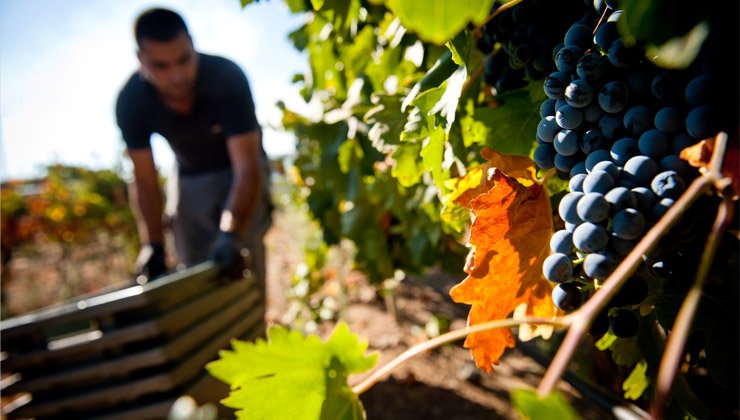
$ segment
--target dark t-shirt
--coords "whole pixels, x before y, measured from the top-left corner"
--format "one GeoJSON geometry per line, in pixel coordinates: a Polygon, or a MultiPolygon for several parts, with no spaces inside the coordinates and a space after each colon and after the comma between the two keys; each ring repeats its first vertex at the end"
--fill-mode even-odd
{"type": "Polygon", "coordinates": [[[116,108],[117,122],[128,149],[150,148],[150,136],[155,132],[166,138],[174,152],[180,174],[189,175],[227,168],[230,164],[226,143],[227,137],[260,129],[255,113],[254,103],[246,76],[235,63],[225,58],[199,53],[199,65],[195,85],[195,99],[192,111],[189,115],[178,114],[164,105],[153,86],[136,71],[119,92],[116,108]]]}

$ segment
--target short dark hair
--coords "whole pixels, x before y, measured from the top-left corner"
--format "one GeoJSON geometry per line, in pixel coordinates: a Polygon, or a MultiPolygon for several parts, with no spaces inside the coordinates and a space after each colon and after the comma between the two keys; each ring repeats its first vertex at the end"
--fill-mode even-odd
{"type": "Polygon", "coordinates": [[[142,41],[146,39],[161,42],[166,42],[171,40],[181,33],[189,33],[185,22],[179,14],[171,10],[160,8],[152,8],[141,13],[135,22],[134,29],[135,38],[138,46],[141,47],[142,41]]]}

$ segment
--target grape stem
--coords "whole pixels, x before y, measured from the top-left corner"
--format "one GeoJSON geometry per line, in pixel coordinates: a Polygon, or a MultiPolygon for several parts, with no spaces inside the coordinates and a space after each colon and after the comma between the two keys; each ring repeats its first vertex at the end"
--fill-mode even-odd
{"type": "Polygon", "coordinates": [[[656,245],[661,237],[677,222],[694,201],[710,189],[715,179],[710,176],[701,176],[695,180],[661,219],[654,225],[594,294],[580,309],[572,313],[573,322],[543,378],[540,383],[537,391],[540,396],[546,396],[552,391],[566,369],[579,343],[595,318],[605,307],[626,281],[636,270],[642,261],[642,256],[649,253],[656,245]]]}
{"type": "MultiPolygon", "coordinates": [[[[703,286],[713,261],[717,249],[733,217],[734,203],[731,196],[723,196],[718,209],[716,218],[708,237],[701,258],[694,282],[682,304],[668,338],[658,371],[655,398],[651,406],[650,413],[655,418],[662,418],[669,400],[690,328],[701,298],[703,286]]],[[[726,143],[726,135],[718,138],[709,173],[715,176],[720,174],[722,156],[726,143]]]]}
{"type": "Polygon", "coordinates": [[[523,2],[525,0],[513,0],[509,2],[504,4],[503,4],[489,15],[479,26],[477,26],[473,32],[476,37],[480,39],[482,28],[489,22],[499,14],[506,10],[510,9],[523,2]]]}
{"type": "Polygon", "coordinates": [[[382,379],[394,369],[406,361],[419,354],[447,343],[457,341],[471,334],[494,329],[503,328],[509,328],[524,324],[550,325],[561,328],[566,327],[571,323],[571,316],[567,315],[562,317],[552,318],[528,317],[517,319],[510,318],[492,321],[454,330],[413,346],[402,353],[375,371],[365,379],[351,388],[356,395],[360,395],[382,379]]]}

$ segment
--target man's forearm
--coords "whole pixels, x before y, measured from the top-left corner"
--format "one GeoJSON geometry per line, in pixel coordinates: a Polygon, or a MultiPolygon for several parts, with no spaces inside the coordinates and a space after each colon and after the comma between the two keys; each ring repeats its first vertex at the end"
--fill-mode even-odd
{"type": "Polygon", "coordinates": [[[227,204],[222,214],[219,226],[220,230],[227,232],[241,233],[245,226],[254,214],[261,190],[261,174],[259,169],[255,164],[240,171],[235,172],[227,204]]]}
{"type": "Polygon", "coordinates": [[[162,218],[162,214],[163,206],[161,193],[157,185],[150,182],[143,182],[138,180],[134,182],[135,187],[131,199],[131,205],[136,217],[141,243],[144,244],[155,242],[160,244],[164,242],[162,218]]]}

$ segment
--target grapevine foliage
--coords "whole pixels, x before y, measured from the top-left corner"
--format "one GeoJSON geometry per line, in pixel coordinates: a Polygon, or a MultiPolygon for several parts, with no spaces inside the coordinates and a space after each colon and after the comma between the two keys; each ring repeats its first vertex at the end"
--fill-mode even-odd
{"type": "MultiPolygon", "coordinates": [[[[282,105],[284,126],[298,137],[296,165],[312,216],[320,222],[328,245],[347,238],[356,245],[355,265],[377,283],[392,277],[397,269],[415,273],[436,265],[457,274],[464,265],[469,277],[452,291],[453,298],[471,304],[470,325],[524,313],[544,320],[576,309],[594,297],[620,261],[677,200],[698,172],[686,162],[685,147],[728,130],[736,143],[737,99],[722,94],[724,86],[737,93],[737,64],[723,65],[722,51],[737,51],[731,12],[709,3],[676,6],[674,2],[610,1],[449,1],[287,1],[290,11],[306,15],[306,23],[289,35],[297,49],[308,52],[310,71],[295,77],[305,100],[315,109],[311,116],[298,114],[282,105]]],[[[653,392],[663,347],[695,273],[712,220],[702,209],[718,207],[716,196],[701,198],[645,259],[632,277],[625,278],[603,312],[587,322],[600,350],[610,349],[615,362],[632,373],[624,379],[625,398],[640,399],[653,392]]],[[[685,372],[703,362],[724,394],[737,389],[737,363],[727,357],[737,346],[736,334],[729,339],[723,327],[736,327],[737,309],[726,297],[737,296],[737,283],[714,271],[705,294],[719,305],[698,315],[687,342],[685,372]]],[[[470,334],[467,342],[480,368],[488,371],[514,339],[509,331],[470,334]]],[[[668,407],[672,414],[708,415],[707,408],[681,375],[675,388],[679,402],[668,407]]],[[[522,391],[513,398],[523,412],[553,406],[569,418],[574,414],[555,397],[544,401],[522,391]]],[[[736,268],[737,252],[724,256],[736,268]]]]}

